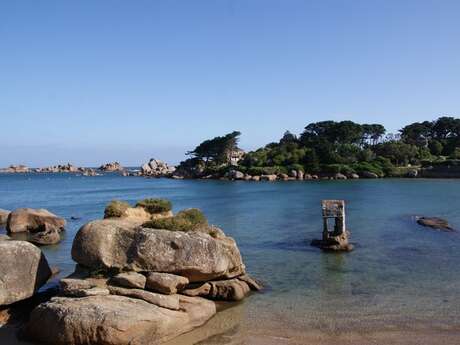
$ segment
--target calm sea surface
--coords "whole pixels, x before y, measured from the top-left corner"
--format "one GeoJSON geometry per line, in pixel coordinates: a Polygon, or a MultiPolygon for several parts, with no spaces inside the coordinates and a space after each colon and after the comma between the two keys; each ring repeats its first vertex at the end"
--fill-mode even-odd
{"type": "Polygon", "coordinates": [[[318,329],[330,332],[339,332],[351,329],[447,329],[460,327],[460,233],[444,233],[421,227],[415,223],[414,217],[420,215],[445,217],[455,227],[460,229],[460,180],[387,180],[271,182],[239,182],[150,179],[112,175],[93,177],[54,174],[50,175],[0,175],[0,208],[11,209],[22,207],[45,208],[67,219],[68,225],[63,240],[59,245],[42,248],[51,265],[60,267],[64,276],[75,268],[69,253],[75,233],[85,222],[102,217],[105,205],[112,199],[121,199],[131,202],[148,197],[164,197],[173,201],[175,211],[190,207],[202,208],[212,223],[220,227],[237,241],[249,272],[266,283],[268,287],[266,293],[254,295],[238,306],[228,316],[229,327],[260,327],[272,324],[299,330],[318,329]],[[311,239],[320,237],[322,223],[319,202],[323,199],[345,199],[347,203],[347,225],[352,234],[355,251],[344,254],[326,254],[308,245],[311,239]]]}

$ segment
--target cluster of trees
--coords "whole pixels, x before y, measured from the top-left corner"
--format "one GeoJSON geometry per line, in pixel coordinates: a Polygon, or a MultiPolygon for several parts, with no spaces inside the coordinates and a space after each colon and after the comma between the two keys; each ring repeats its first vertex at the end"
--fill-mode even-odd
{"type": "Polygon", "coordinates": [[[178,172],[187,177],[196,177],[204,175],[213,174],[217,173],[230,165],[232,155],[238,148],[238,143],[241,132],[235,131],[222,136],[219,136],[212,139],[206,140],[199,144],[194,150],[186,152],[186,155],[191,156],[186,161],[181,162],[177,169],[178,172]]]}
{"type": "MultiPolygon", "coordinates": [[[[417,165],[423,162],[437,162],[449,159],[460,159],[460,120],[452,117],[441,117],[434,121],[417,122],[406,126],[400,130],[398,134],[386,134],[386,128],[379,124],[359,124],[352,121],[323,121],[308,124],[299,136],[287,131],[279,141],[271,143],[257,150],[247,153],[239,163],[238,169],[253,175],[276,173],[285,173],[291,170],[299,170],[311,173],[359,173],[365,171],[373,172],[379,175],[394,175],[399,167],[406,167],[410,165],[417,165]]],[[[182,164],[200,164],[205,172],[225,171],[229,164],[229,153],[237,149],[240,132],[233,132],[224,136],[205,141],[188,153],[192,157],[182,164]]]]}
{"type": "Polygon", "coordinates": [[[434,121],[417,122],[404,127],[401,131],[401,139],[406,143],[414,145],[418,147],[424,147],[430,150],[431,154],[439,156],[439,155],[450,156],[458,154],[457,149],[460,145],[460,120],[452,117],[441,117],[434,121]]]}
{"type": "Polygon", "coordinates": [[[211,165],[218,166],[218,165],[229,164],[231,156],[234,151],[238,149],[238,143],[239,137],[241,133],[235,130],[234,132],[227,134],[224,136],[219,136],[209,140],[206,140],[200,144],[192,151],[185,153],[193,158],[192,159],[198,160],[204,162],[205,166],[207,167],[211,165]]]}

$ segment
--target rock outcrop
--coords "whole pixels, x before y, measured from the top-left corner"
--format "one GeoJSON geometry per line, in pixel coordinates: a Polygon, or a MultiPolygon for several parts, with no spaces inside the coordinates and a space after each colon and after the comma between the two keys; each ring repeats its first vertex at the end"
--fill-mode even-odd
{"type": "Polygon", "coordinates": [[[78,263],[76,271],[71,277],[61,280],[61,294],[40,305],[32,312],[29,323],[25,326],[25,335],[32,340],[48,344],[84,345],[88,344],[115,345],[142,345],[159,344],[203,324],[216,313],[216,304],[211,300],[238,301],[246,297],[251,290],[258,290],[262,287],[245,273],[245,267],[235,241],[225,235],[223,231],[208,224],[203,214],[197,209],[184,210],[168,218],[155,218],[155,212],[161,212],[170,207],[170,202],[159,199],[147,199],[139,202],[151,215],[151,220],[143,225],[137,217],[115,217],[90,222],[82,227],[75,237],[72,249],[72,257],[78,263]],[[151,228],[155,225],[165,225],[164,229],[151,228]]]}
{"type": "Polygon", "coordinates": [[[175,168],[170,166],[166,163],[162,161],[151,158],[149,162],[145,163],[141,168],[141,175],[143,176],[154,177],[167,177],[171,176],[174,172],[175,168]]]}
{"type": "Polygon", "coordinates": [[[93,221],[83,226],[75,236],[72,249],[72,258],[78,263],[86,267],[104,269],[130,270],[139,272],[146,271],[160,272],[176,274],[188,278],[190,282],[235,277],[244,273],[245,269],[241,256],[234,240],[228,237],[220,238],[214,238],[208,234],[197,231],[187,232],[145,228],[140,227],[129,220],[117,219],[106,219],[93,221]]]}
{"type": "Polygon", "coordinates": [[[124,169],[119,162],[111,162],[101,165],[99,168],[99,170],[107,172],[113,172],[120,171],[124,170],[124,169]]]}
{"type": "Polygon", "coordinates": [[[38,209],[23,208],[14,210],[10,213],[7,220],[6,229],[9,234],[15,233],[28,232],[30,236],[28,240],[36,244],[42,245],[55,244],[60,241],[60,232],[64,230],[66,223],[64,219],[59,217],[45,209],[38,209]]]}
{"type": "Polygon", "coordinates": [[[41,250],[29,242],[4,239],[0,241],[0,251],[1,255],[0,266],[0,305],[8,305],[13,303],[30,297],[48,280],[51,275],[51,270],[41,250]]]}
{"type": "Polygon", "coordinates": [[[32,170],[30,168],[24,165],[11,165],[7,168],[0,169],[0,172],[3,173],[28,173],[32,170]]]}
{"type": "Polygon", "coordinates": [[[216,313],[216,307],[214,303],[202,298],[192,298],[185,296],[179,296],[180,310],[178,311],[163,308],[147,302],[141,299],[115,295],[108,296],[94,296],[78,298],[55,297],[48,302],[40,305],[32,312],[30,320],[25,329],[25,333],[28,338],[47,344],[60,345],[85,345],[89,344],[120,345],[153,345],[162,343],[203,324],[216,313]]]}
{"type": "Polygon", "coordinates": [[[34,172],[41,173],[76,173],[81,171],[81,168],[75,166],[69,163],[62,165],[58,165],[40,168],[34,169],[34,172]]]}
{"type": "Polygon", "coordinates": [[[9,233],[16,233],[21,232],[34,231],[38,230],[42,227],[48,226],[55,228],[59,230],[63,230],[66,224],[66,221],[45,209],[20,208],[13,211],[9,214],[6,228],[9,233]]]}

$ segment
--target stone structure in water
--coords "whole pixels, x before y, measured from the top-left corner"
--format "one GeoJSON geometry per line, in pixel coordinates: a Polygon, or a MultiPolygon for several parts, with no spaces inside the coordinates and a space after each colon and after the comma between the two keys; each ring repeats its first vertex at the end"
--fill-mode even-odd
{"type": "Polygon", "coordinates": [[[345,200],[322,200],[322,207],[323,229],[323,235],[321,240],[313,240],[310,245],[316,246],[326,251],[351,251],[354,247],[348,242],[349,233],[346,228],[345,217],[345,200]],[[329,229],[329,219],[333,219],[334,223],[333,230],[329,229]]]}

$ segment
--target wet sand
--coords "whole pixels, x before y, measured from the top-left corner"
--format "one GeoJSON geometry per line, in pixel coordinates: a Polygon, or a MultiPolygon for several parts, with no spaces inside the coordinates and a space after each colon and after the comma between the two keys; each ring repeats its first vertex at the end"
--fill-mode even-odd
{"type": "MultiPolygon", "coordinates": [[[[357,330],[330,334],[317,330],[298,330],[283,326],[274,322],[270,324],[264,324],[254,327],[239,323],[233,317],[234,313],[229,314],[224,311],[212,319],[204,326],[182,335],[164,344],[167,345],[295,345],[417,345],[460,345],[460,329],[438,330],[430,330],[426,329],[364,332],[357,330]]],[[[36,345],[29,342],[17,340],[16,336],[17,328],[6,326],[0,328],[0,345],[36,345]]]]}
{"type": "Polygon", "coordinates": [[[409,330],[400,329],[380,331],[379,330],[363,331],[358,329],[347,331],[328,332],[312,329],[296,329],[280,320],[265,320],[260,323],[239,318],[244,315],[244,308],[236,307],[222,311],[202,327],[180,336],[166,343],[166,345],[189,345],[193,344],[202,345],[318,345],[437,345],[460,345],[460,328],[449,327],[445,329],[427,329],[420,325],[414,327],[409,330]]]}

